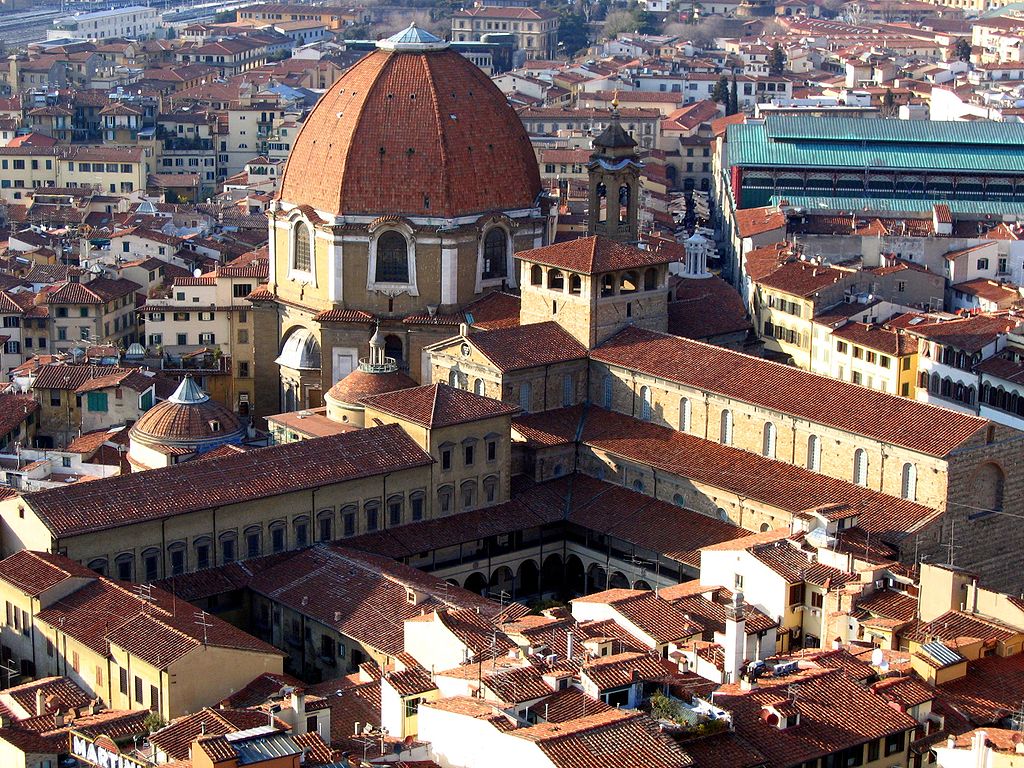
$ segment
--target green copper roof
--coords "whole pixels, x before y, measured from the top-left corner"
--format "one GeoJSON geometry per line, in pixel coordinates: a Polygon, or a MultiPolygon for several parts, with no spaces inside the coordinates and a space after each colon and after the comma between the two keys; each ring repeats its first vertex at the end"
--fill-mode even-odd
{"type": "Polygon", "coordinates": [[[931,213],[933,205],[946,204],[953,214],[984,215],[989,214],[999,217],[1010,215],[1024,216],[1024,203],[942,198],[924,198],[912,199],[824,196],[803,196],[786,194],[772,196],[767,204],[776,205],[785,200],[792,207],[803,208],[810,212],[867,212],[881,214],[931,213]]]}
{"type": "Polygon", "coordinates": [[[728,165],[802,168],[956,172],[1024,173],[1024,124],[998,123],[911,121],[834,117],[770,116],[764,121],[733,125],[728,128],[728,165]]]}
{"type": "Polygon", "coordinates": [[[986,145],[998,146],[1008,144],[1024,145],[1024,123],[910,120],[834,117],[790,116],[767,116],[764,127],[766,135],[773,140],[808,140],[899,143],[912,144],[922,143],[986,145]]]}

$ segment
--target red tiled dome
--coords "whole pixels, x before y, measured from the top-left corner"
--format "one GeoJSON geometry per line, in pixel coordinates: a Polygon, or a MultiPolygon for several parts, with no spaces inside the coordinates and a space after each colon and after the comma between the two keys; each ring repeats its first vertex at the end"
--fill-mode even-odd
{"type": "Polygon", "coordinates": [[[223,405],[211,399],[196,386],[190,377],[186,377],[173,396],[146,411],[130,430],[130,438],[146,444],[174,444],[197,445],[214,441],[223,442],[232,437],[240,437],[244,432],[244,426],[237,415],[223,405]]]}
{"type": "Polygon", "coordinates": [[[336,214],[456,216],[532,207],[541,187],[537,162],[524,126],[497,87],[475,64],[451,49],[434,50],[375,50],[356,63],[318,102],[296,138],[284,173],[279,197],[282,201],[336,214]]]}
{"type": "Polygon", "coordinates": [[[354,404],[366,397],[416,387],[417,383],[404,373],[396,371],[388,373],[373,373],[361,370],[357,368],[344,377],[328,391],[327,397],[339,403],[354,404]]]}

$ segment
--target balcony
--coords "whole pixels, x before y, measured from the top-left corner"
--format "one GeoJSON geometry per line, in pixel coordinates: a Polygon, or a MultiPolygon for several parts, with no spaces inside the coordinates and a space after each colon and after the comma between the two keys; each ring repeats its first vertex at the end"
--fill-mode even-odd
{"type": "Polygon", "coordinates": [[[212,151],[214,147],[213,139],[168,138],[164,138],[162,142],[164,152],[185,151],[212,151]]]}

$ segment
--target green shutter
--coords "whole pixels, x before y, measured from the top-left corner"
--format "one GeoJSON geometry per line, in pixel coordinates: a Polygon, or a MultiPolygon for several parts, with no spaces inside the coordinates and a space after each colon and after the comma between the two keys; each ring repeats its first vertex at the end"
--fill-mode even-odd
{"type": "Polygon", "coordinates": [[[87,402],[88,410],[94,412],[106,412],[108,409],[108,397],[107,393],[101,392],[89,392],[87,402]]]}

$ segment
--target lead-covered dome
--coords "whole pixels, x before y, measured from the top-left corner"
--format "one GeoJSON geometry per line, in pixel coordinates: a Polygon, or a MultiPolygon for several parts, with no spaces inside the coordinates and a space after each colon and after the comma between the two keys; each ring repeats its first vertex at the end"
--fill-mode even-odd
{"type": "Polygon", "coordinates": [[[280,198],[286,204],[305,205],[330,214],[396,215],[449,217],[533,207],[542,187],[538,167],[528,134],[501,92],[477,66],[432,35],[413,26],[377,44],[378,49],[361,59],[328,90],[311,112],[295,140],[282,180],[280,198]]]}

